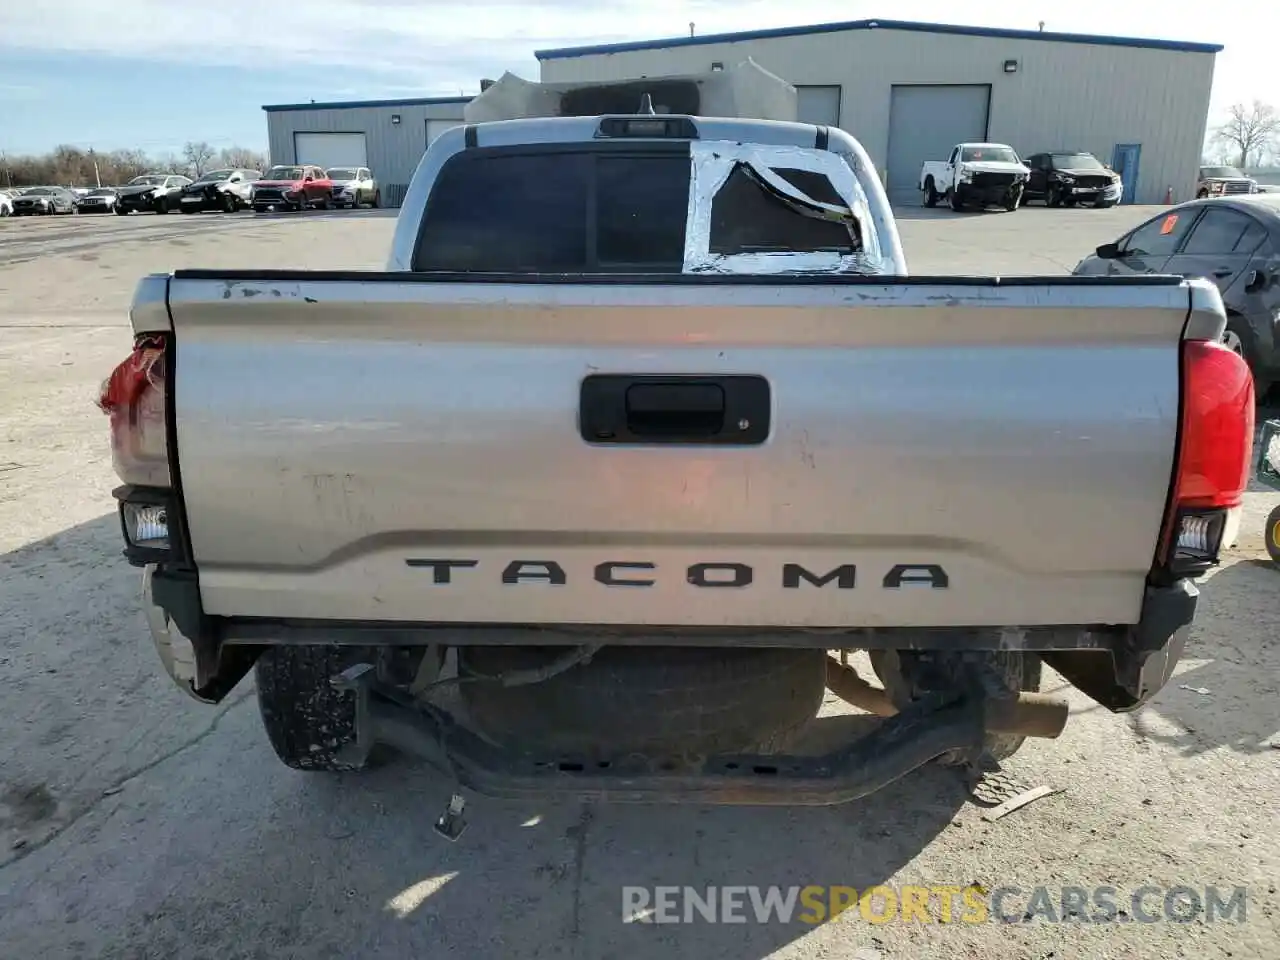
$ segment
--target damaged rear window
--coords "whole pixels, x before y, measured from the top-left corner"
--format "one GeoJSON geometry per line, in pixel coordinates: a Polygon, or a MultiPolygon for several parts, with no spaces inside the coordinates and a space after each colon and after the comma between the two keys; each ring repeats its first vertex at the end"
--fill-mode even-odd
{"type": "MultiPolygon", "coordinates": [[[[857,256],[864,250],[861,228],[842,195],[822,171],[745,162],[734,165],[707,198],[690,205],[697,167],[688,144],[591,144],[564,146],[471,149],[448,160],[432,187],[414,257],[413,270],[427,272],[568,273],[700,272],[743,255],[824,254],[838,258],[857,256]]],[[[763,272],[757,262],[742,272],[763,272]]]]}

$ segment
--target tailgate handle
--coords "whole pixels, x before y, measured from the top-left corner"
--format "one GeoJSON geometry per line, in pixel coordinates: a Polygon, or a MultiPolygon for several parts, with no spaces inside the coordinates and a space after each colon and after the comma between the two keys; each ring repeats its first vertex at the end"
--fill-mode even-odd
{"type": "Polygon", "coordinates": [[[635,436],[677,435],[691,438],[713,436],[724,428],[725,400],[723,387],[713,383],[690,382],[686,383],[637,383],[627,388],[625,401],[627,430],[635,436]]]}
{"type": "Polygon", "coordinates": [[[768,437],[771,401],[768,380],[755,375],[707,376],[666,376],[611,374],[589,376],[582,381],[579,420],[583,439],[594,444],[686,444],[753,445],[762,443],[768,437]]]}

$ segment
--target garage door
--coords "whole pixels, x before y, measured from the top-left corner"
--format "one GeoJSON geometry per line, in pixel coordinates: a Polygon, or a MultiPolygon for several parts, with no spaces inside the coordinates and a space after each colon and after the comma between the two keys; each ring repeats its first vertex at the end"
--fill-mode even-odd
{"type": "Polygon", "coordinates": [[[990,89],[989,85],[894,85],[892,89],[887,164],[887,187],[890,199],[895,204],[918,204],[920,200],[918,189],[919,174],[924,160],[945,160],[954,144],[969,141],[984,141],[987,136],[990,89]]]}
{"type": "Polygon", "coordinates": [[[306,133],[298,132],[294,134],[295,144],[295,163],[316,165],[325,168],[341,166],[368,166],[365,133],[306,133]]]}
{"type": "Polygon", "coordinates": [[[439,135],[447,130],[460,125],[458,121],[454,120],[434,120],[428,119],[426,122],[426,141],[427,145],[434,141],[439,135]]]}

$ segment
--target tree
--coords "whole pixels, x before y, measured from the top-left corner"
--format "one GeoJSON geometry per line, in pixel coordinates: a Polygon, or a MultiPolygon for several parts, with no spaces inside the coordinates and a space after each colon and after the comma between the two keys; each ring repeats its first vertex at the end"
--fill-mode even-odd
{"type": "Polygon", "coordinates": [[[194,176],[199,177],[208,169],[209,161],[215,156],[215,152],[211,145],[204,141],[188,142],[184,145],[183,154],[194,176]]]}
{"type": "Polygon", "coordinates": [[[221,166],[228,168],[244,169],[265,171],[267,165],[265,155],[260,152],[241,147],[231,147],[222,149],[218,156],[218,161],[221,166]]]}
{"type": "Polygon", "coordinates": [[[1250,165],[1250,161],[1260,159],[1263,154],[1271,150],[1280,134],[1280,113],[1271,105],[1255,100],[1250,108],[1238,103],[1229,108],[1228,119],[1215,130],[1215,140],[1232,150],[1238,158],[1237,166],[1243,169],[1250,165]]]}

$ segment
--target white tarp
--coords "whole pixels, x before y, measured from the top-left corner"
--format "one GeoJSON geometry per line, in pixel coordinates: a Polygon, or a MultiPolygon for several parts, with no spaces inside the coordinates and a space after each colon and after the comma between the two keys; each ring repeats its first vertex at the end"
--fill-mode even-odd
{"type": "MultiPolygon", "coordinates": [[[[469,123],[514,119],[576,115],[573,110],[566,111],[567,96],[592,91],[597,94],[596,103],[606,102],[609,108],[594,113],[633,114],[638,112],[645,87],[678,91],[682,102],[691,99],[696,102],[696,109],[689,111],[699,116],[794,121],[798,119],[797,94],[794,86],[748,59],[732,67],[703,74],[640,78],[617,81],[542,83],[528,81],[509,73],[464,106],[464,120],[469,123]]],[[[679,113],[684,111],[670,108],[661,94],[653,94],[653,106],[658,113],[679,113]]]]}

